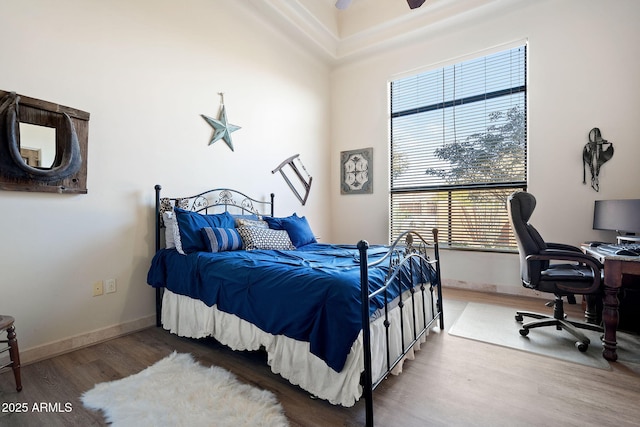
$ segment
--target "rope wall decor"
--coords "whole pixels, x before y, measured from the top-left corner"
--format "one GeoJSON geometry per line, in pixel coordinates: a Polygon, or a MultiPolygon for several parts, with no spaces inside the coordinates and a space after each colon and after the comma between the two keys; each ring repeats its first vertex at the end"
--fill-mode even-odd
{"type": "Polygon", "coordinates": [[[586,184],[586,169],[590,169],[591,179],[591,186],[595,191],[599,191],[599,174],[601,166],[606,162],[611,159],[614,153],[614,148],[612,143],[602,138],[601,132],[599,128],[593,128],[589,133],[589,142],[583,147],[583,184],[586,184]]]}

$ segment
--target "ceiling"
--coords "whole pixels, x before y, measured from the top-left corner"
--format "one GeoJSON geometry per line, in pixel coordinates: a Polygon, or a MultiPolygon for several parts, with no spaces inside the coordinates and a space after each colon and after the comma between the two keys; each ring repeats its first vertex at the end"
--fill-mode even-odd
{"type": "Polygon", "coordinates": [[[455,22],[463,21],[467,19],[479,19],[485,14],[495,12],[496,8],[502,8],[520,3],[527,0],[427,0],[422,7],[411,10],[405,0],[354,0],[346,10],[338,10],[335,6],[335,0],[249,0],[251,7],[263,17],[267,18],[288,36],[301,41],[331,62],[343,62],[411,39],[424,38],[455,22]]]}

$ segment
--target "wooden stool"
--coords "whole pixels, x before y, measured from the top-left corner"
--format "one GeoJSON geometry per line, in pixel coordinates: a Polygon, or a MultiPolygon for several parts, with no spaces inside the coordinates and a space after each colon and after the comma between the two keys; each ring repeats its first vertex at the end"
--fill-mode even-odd
{"type": "Polygon", "coordinates": [[[7,347],[0,349],[0,354],[8,350],[10,357],[10,363],[0,366],[0,370],[9,366],[13,369],[16,385],[16,389],[19,393],[22,389],[20,370],[20,363],[18,345],[15,332],[14,321],[15,321],[13,317],[4,315],[0,315],[0,331],[6,330],[7,334],[7,340],[0,340],[0,343],[8,343],[7,347]]]}

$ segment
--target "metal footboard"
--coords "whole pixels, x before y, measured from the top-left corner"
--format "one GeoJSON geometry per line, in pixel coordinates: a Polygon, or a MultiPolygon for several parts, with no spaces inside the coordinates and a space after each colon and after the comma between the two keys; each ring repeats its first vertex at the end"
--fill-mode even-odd
{"type": "Polygon", "coordinates": [[[437,229],[433,229],[433,243],[429,243],[416,232],[408,231],[400,235],[383,258],[373,263],[368,263],[367,252],[370,244],[363,240],[359,242],[362,310],[362,325],[370,325],[370,300],[380,295],[384,296],[384,317],[386,352],[386,370],[377,378],[373,378],[371,348],[371,333],[369,327],[363,327],[364,364],[365,368],[362,379],[366,413],[366,426],[373,426],[373,391],[404,358],[423,337],[434,324],[438,320],[440,329],[444,329],[444,320],[442,308],[442,296],[437,229]],[[392,359],[389,330],[390,326],[388,290],[396,286],[401,296],[398,302],[400,317],[401,353],[392,359]],[[384,286],[369,294],[369,268],[380,265],[387,262],[389,267],[384,286]],[[412,338],[405,343],[405,320],[409,320],[413,330],[412,338]],[[409,303],[410,319],[405,319],[405,311],[403,307],[409,303]],[[410,293],[409,298],[402,298],[404,286],[410,293]],[[428,316],[426,309],[429,305],[432,313],[428,316]],[[417,304],[416,298],[422,298],[422,304],[417,304]],[[428,252],[433,252],[433,258],[429,257],[428,252]],[[404,245],[399,244],[404,239],[404,245]],[[417,305],[422,307],[421,311],[417,305]]]}

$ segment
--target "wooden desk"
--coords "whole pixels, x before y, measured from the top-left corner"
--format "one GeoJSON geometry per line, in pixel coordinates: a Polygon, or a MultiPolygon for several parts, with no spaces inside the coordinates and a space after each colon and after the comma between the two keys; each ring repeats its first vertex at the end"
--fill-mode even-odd
{"type": "Polygon", "coordinates": [[[604,265],[604,287],[603,310],[604,335],[603,346],[603,355],[605,359],[612,361],[617,360],[617,344],[616,335],[619,319],[619,314],[618,309],[619,305],[618,292],[622,285],[622,281],[623,275],[640,275],[640,257],[611,255],[597,249],[597,247],[590,247],[584,244],[582,248],[585,252],[600,260],[604,265]]]}

